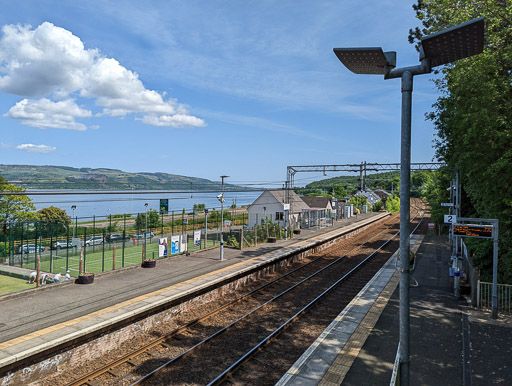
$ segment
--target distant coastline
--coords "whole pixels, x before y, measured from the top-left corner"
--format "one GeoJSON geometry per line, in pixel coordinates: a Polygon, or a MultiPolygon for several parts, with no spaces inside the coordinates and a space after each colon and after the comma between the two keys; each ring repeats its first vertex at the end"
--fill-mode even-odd
{"type": "MultiPolygon", "coordinates": [[[[212,181],[207,179],[159,172],[150,173],[146,172],[134,173],[114,169],[102,168],[76,168],[64,166],[44,165],[8,165],[0,164],[0,175],[13,184],[32,190],[72,190],[97,191],[159,190],[196,191],[217,191],[221,189],[221,181],[212,181]]],[[[250,188],[225,183],[225,191],[244,190],[254,190],[250,188]]]]}

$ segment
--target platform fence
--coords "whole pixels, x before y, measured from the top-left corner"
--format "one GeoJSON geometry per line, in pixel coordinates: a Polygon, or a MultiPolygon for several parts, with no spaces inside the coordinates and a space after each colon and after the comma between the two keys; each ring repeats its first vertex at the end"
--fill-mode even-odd
{"type": "MultiPolygon", "coordinates": [[[[498,312],[512,314],[512,285],[498,284],[497,288],[498,312]]],[[[477,307],[481,309],[491,311],[492,309],[492,283],[486,282],[478,281],[477,294],[477,307]]]]}

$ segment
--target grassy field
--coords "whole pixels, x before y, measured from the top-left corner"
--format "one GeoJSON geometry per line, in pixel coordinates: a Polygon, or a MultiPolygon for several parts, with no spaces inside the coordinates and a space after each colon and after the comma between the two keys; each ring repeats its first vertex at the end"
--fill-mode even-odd
{"type": "MultiPolygon", "coordinates": [[[[87,247],[84,254],[82,268],[82,272],[88,272],[97,273],[112,270],[114,263],[114,251],[113,246],[106,243],[103,249],[103,245],[97,245],[93,247],[87,247]]],[[[43,256],[40,269],[45,272],[60,273],[64,274],[69,268],[72,276],[77,276],[79,269],[79,255],[69,253],[66,257],[66,250],[64,249],[57,252],[52,250],[52,256],[43,256]]],[[[124,254],[122,244],[116,245],[115,269],[142,263],[142,252],[143,246],[141,242],[135,247],[131,242],[124,245],[124,254]]],[[[154,258],[158,260],[158,242],[154,242],[146,244],[146,259],[154,258]]],[[[24,262],[23,267],[31,269],[35,269],[34,256],[29,256],[27,261],[24,262]]],[[[188,250],[192,251],[200,249],[199,247],[194,247],[192,239],[188,239],[188,250]]],[[[216,245],[213,240],[208,240],[208,248],[216,245]]],[[[170,256],[170,248],[168,253],[170,256]]]]}
{"type": "Polygon", "coordinates": [[[0,295],[17,291],[29,288],[35,288],[36,284],[28,284],[28,281],[24,279],[20,279],[10,276],[0,275],[0,295]]]}

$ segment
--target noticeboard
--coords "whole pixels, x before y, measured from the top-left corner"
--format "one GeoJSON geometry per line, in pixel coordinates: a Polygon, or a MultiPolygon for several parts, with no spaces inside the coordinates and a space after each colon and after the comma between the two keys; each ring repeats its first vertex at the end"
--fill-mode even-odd
{"type": "Polygon", "coordinates": [[[488,225],[454,224],[453,227],[453,235],[456,236],[468,237],[483,238],[493,238],[493,226],[488,225]]]}
{"type": "Polygon", "coordinates": [[[160,213],[163,214],[168,214],[168,210],[169,206],[168,199],[160,199],[160,213]]]}

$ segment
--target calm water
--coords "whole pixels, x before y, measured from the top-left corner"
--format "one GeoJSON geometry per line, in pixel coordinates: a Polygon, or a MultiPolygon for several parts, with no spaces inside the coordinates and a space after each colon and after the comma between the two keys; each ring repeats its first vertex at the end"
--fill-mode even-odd
{"type": "MultiPolygon", "coordinates": [[[[103,192],[93,192],[96,194],[78,194],[68,195],[62,194],[67,191],[60,190],[51,195],[32,195],[28,192],[37,210],[53,205],[66,211],[68,215],[73,216],[72,204],[76,206],[74,215],[78,217],[107,216],[111,214],[140,213],[146,210],[144,203],[148,203],[148,210],[153,209],[159,211],[159,199],[169,199],[169,212],[174,211],[178,212],[185,208],[187,212],[191,211],[194,204],[205,204],[208,209],[216,208],[220,210],[220,204],[216,197],[218,193],[166,193],[138,194],[134,193],[124,194],[106,194],[103,192]]],[[[224,197],[225,199],[224,208],[231,206],[235,201],[237,206],[248,205],[252,203],[262,192],[225,192],[224,197]]]]}

